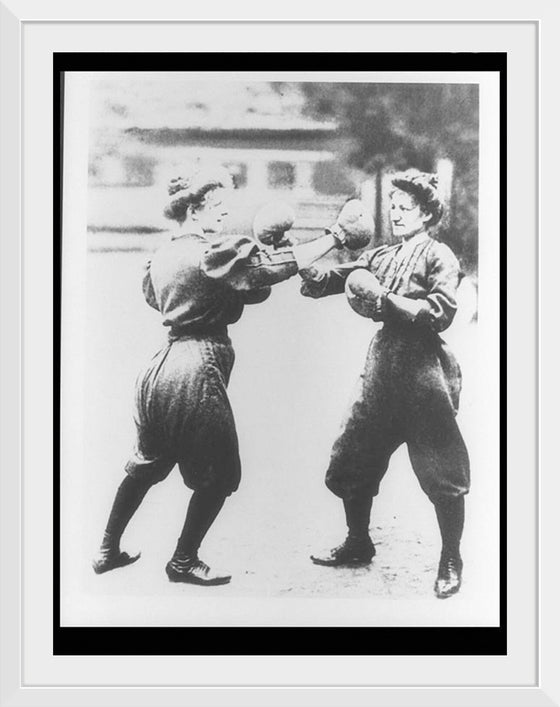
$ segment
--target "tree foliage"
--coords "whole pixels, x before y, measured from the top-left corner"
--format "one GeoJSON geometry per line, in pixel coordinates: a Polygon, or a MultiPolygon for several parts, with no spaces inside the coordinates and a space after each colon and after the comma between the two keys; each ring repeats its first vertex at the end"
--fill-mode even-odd
{"type": "Polygon", "coordinates": [[[438,159],[449,158],[455,166],[451,207],[451,218],[445,231],[439,233],[439,237],[449,242],[461,258],[465,267],[475,270],[477,262],[478,238],[478,86],[466,84],[395,84],[351,83],[309,83],[300,84],[306,99],[305,111],[316,118],[337,120],[343,134],[348,138],[341,157],[351,166],[373,175],[381,169],[399,170],[412,167],[427,171],[433,170],[438,159]]]}

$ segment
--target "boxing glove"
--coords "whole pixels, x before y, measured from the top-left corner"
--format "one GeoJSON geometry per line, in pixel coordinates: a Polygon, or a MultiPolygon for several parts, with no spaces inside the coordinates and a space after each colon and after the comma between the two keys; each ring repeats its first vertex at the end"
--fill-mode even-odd
{"type": "Polygon", "coordinates": [[[345,247],[350,250],[357,250],[368,246],[374,234],[374,220],[372,215],[365,206],[359,199],[354,199],[347,202],[342,208],[338,216],[335,224],[326,230],[336,238],[340,247],[345,247]]]}
{"type": "Polygon", "coordinates": [[[295,221],[296,216],[294,210],[289,204],[282,202],[270,202],[261,207],[257,212],[253,221],[253,234],[260,242],[268,246],[278,247],[280,245],[286,245],[291,244],[290,239],[284,234],[291,229],[295,221]]]}
{"type": "Polygon", "coordinates": [[[381,321],[385,315],[389,290],[383,286],[373,274],[364,268],[360,268],[355,270],[347,277],[345,285],[345,293],[348,301],[353,310],[361,316],[372,319],[375,321],[381,321]]]}

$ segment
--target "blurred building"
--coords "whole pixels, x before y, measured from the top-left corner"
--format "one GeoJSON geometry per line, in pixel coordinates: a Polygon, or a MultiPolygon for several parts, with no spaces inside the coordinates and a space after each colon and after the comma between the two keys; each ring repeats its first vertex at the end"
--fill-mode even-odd
{"type": "Polygon", "coordinates": [[[216,82],[148,81],[105,81],[96,83],[92,92],[90,143],[88,224],[91,231],[135,232],[145,233],[170,228],[162,215],[167,181],[198,163],[224,165],[231,171],[237,186],[235,206],[228,225],[231,230],[248,230],[257,207],[272,199],[281,199],[293,204],[298,217],[296,228],[311,232],[324,227],[335,215],[342,203],[357,190],[365,175],[352,172],[336,158],[344,143],[335,123],[310,120],[303,112],[303,97],[294,84],[216,82]]]}
{"type": "MultiPolygon", "coordinates": [[[[264,202],[279,199],[292,203],[297,215],[295,229],[299,238],[313,238],[333,219],[346,198],[359,194],[371,209],[376,221],[375,245],[392,239],[388,216],[390,173],[381,172],[372,176],[349,168],[340,157],[349,145],[336,122],[309,118],[305,111],[305,99],[298,84],[288,83],[178,80],[174,74],[159,74],[157,78],[99,81],[91,83],[88,224],[90,232],[103,234],[104,248],[117,243],[116,233],[149,234],[168,230],[172,225],[162,216],[168,178],[180,175],[198,163],[226,166],[234,177],[237,188],[227,227],[231,232],[248,232],[255,212],[264,202]]],[[[436,167],[444,197],[449,201],[453,168],[449,160],[442,160],[436,167]]]]}
{"type": "MultiPolygon", "coordinates": [[[[297,215],[293,234],[300,240],[315,238],[334,218],[348,197],[360,196],[371,210],[376,222],[376,232],[370,246],[393,240],[388,216],[391,172],[381,171],[373,175],[350,169],[340,156],[347,151],[348,144],[336,122],[309,119],[305,111],[305,99],[298,84],[286,83],[180,80],[174,74],[158,74],[157,78],[98,81],[92,83],[90,110],[90,130],[88,212],[89,248],[100,251],[127,250],[152,250],[161,243],[161,234],[174,226],[163,217],[167,182],[198,163],[222,165],[230,169],[236,183],[235,199],[226,228],[232,232],[249,233],[255,212],[264,202],[277,199],[291,203],[297,215]]],[[[445,230],[449,225],[453,175],[453,162],[443,159],[433,166],[439,177],[440,190],[447,206],[441,228],[445,230]]],[[[334,251],[327,257],[338,260],[357,257],[344,251],[334,251]]]]}

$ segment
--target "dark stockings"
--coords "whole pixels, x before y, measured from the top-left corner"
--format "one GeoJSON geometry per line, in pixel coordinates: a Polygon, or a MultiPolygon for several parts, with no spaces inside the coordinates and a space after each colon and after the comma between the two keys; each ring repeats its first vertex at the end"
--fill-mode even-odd
{"type": "Polygon", "coordinates": [[[373,497],[366,495],[362,497],[349,499],[343,499],[345,513],[349,536],[358,539],[362,539],[369,538],[369,524],[373,497]]]}
{"type": "Polygon", "coordinates": [[[460,545],[464,524],[464,517],[465,509],[464,496],[442,500],[439,500],[434,503],[442,540],[442,557],[460,557],[460,545]]]}
{"type": "Polygon", "coordinates": [[[108,550],[119,551],[120,541],[126,527],[143,500],[152,483],[126,476],[118,488],[108,520],[103,540],[102,547],[108,550]]]}
{"type": "Polygon", "coordinates": [[[207,532],[213,523],[224,504],[226,497],[222,492],[213,489],[195,491],[192,496],[188,507],[183,529],[176,548],[175,555],[185,555],[193,558],[197,556],[197,552],[207,532]]]}

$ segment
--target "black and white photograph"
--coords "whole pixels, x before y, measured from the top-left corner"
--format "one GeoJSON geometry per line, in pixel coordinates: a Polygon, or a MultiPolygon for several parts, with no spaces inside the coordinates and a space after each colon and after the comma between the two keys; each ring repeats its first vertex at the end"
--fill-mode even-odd
{"type": "Polygon", "coordinates": [[[501,521],[504,461],[500,456],[500,71],[448,71],[442,54],[441,71],[229,71],[226,57],[219,70],[163,71],[63,71],[60,93],[62,194],[60,428],[60,627],[500,627],[501,521]]]}
{"type": "Polygon", "coordinates": [[[243,0],[235,6],[97,2],[0,0],[0,321],[0,546],[0,705],[67,707],[275,706],[544,707],[559,703],[558,650],[556,425],[557,336],[554,139],[557,92],[550,88],[559,49],[552,30],[558,11],[552,4],[479,6],[346,4],[332,11],[289,2],[277,8],[243,0]]]}

